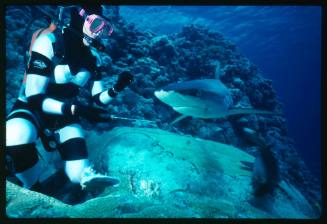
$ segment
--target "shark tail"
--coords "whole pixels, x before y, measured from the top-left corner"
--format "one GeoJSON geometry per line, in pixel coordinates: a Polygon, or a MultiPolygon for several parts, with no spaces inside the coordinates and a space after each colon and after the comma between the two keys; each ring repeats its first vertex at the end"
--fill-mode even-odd
{"type": "Polygon", "coordinates": [[[246,114],[257,114],[270,115],[279,116],[283,115],[281,113],[264,110],[260,110],[251,108],[233,108],[235,109],[231,109],[228,111],[228,115],[246,114]]]}

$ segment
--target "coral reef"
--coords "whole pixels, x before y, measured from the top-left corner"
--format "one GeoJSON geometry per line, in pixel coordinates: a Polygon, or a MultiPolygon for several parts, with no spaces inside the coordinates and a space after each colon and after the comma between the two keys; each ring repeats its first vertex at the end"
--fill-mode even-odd
{"type": "MultiPolygon", "coordinates": [[[[200,26],[191,25],[185,26],[180,33],[170,35],[157,36],[153,33],[139,31],[135,25],[129,23],[119,16],[118,10],[112,16],[115,23],[115,31],[107,45],[109,55],[103,54],[107,75],[103,77],[108,87],[113,83],[118,73],[124,70],[132,71],[136,81],[107,107],[108,111],[119,116],[156,121],[157,128],[178,133],[229,144],[239,148],[255,157],[258,145],[248,142],[242,130],[249,128],[260,134],[271,147],[279,163],[281,179],[289,182],[297,188],[311,204],[321,203],[320,184],[311,174],[299,156],[287,134],[287,127],[285,119],[280,116],[239,115],[220,119],[211,119],[207,120],[188,118],[173,126],[169,123],[179,115],[170,108],[160,102],[153,96],[153,90],[172,82],[206,78],[214,78],[218,72],[221,81],[231,90],[233,98],[233,106],[252,107],[282,113],[282,107],[273,88],[271,80],[264,79],[259,69],[240,53],[235,45],[226,39],[219,33],[200,26]],[[220,64],[220,70],[216,72],[217,60],[220,64]]],[[[26,23],[31,17],[31,7],[18,7],[8,6],[6,12],[6,31],[6,112],[8,113],[17,96],[24,71],[25,39],[24,35],[26,23]]],[[[118,125],[131,125],[118,122],[105,124],[91,125],[84,121],[83,125],[86,129],[101,132],[106,132],[118,125]]],[[[160,187],[152,182],[146,182],[143,186],[154,190],[148,194],[154,197],[159,194],[160,187]]],[[[136,211],[136,207],[130,208],[131,202],[125,201],[116,211],[136,211]]],[[[88,102],[87,93],[82,92],[80,99],[86,103],[88,102]]],[[[152,214],[153,211],[157,211],[156,207],[151,207],[147,211],[143,210],[144,214],[152,214]]],[[[187,213],[181,208],[181,213],[191,217],[199,215],[195,213],[187,213]]],[[[42,26],[42,22],[37,21],[30,29],[42,26]]],[[[216,213],[220,208],[212,208],[207,214],[216,213]]],[[[236,205],[226,202],[232,211],[236,205]]],[[[132,155],[127,160],[135,162],[132,155]]],[[[184,194],[184,192],[176,191],[176,195],[184,194]]],[[[50,9],[54,6],[45,6],[50,9]]]]}
{"type": "Polygon", "coordinates": [[[274,194],[263,198],[257,198],[253,196],[250,182],[252,173],[244,164],[250,164],[254,162],[254,157],[232,146],[224,144],[151,128],[129,128],[123,127],[101,134],[92,131],[88,133],[88,147],[90,155],[90,159],[94,164],[96,169],[105,172],[120,179],[120,185],[116,187],[108,187],[95,198],[73,206],[68,205],[47,196],[27,190],[7,182],[7,216],[19,218],[55,217],[90,218],[186,218],[297,218],[304,219],[317,217],[314,207],[309,203],[298,189],[286,181],[280,183],[274,194]],[[30,200],[21,200],[27,196],[30,200]]]}

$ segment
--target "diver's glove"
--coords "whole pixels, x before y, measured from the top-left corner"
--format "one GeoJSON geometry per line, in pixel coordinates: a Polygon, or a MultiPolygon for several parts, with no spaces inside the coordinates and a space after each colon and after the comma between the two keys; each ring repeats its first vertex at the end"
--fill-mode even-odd
{"type": "Polygon", "coordinates": [[[120,73],[117,81],[115,85],[114,83],[114,86],[108,90],[108,94],[113,97],[114,97],[120,92],[128,86],[133,82],[133,77],[131,73],[127,71],[123,71],[125,72],[120,73]]]}
{"type": "Polygon", "coordinates": [[[77,104],[64,104],[62,109],[63,113],[64,114],[70,116],[78,116],[83,118],[91,122],[104,122],[111,121],[112,119],[108,112],[109,111],[107,111],[103,109],[90,106],[88,106],[77,104]]]}

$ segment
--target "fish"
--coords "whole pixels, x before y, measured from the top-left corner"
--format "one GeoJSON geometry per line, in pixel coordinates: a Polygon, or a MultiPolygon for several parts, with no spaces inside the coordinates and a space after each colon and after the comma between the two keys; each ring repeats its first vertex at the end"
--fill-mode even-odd
{"type": "Polygon", "coordinates": [[[251,185],[253,189],[253,193],[255,197],[262,197],[269,194],[272,194],[279,185],[280,179],[280,172],[277,158],[274,156],[272,145],[267,144],[264,139],[260,134],[253,130],[248,128],[243,128],[243,133],[246,140],[250,143],[255,145],[258,152],[253,164],[247,164],[248,168],[252,169],[251,185]]]}
{"type": "Polygon", "coordinates": [[[181,116],[176,118],[171,124],[173,124],[187,117],[200,118],[206,119],[221,118],[232,115],[245,114],[255,114],[276,115],[280,115],[275,112],[250,108],[233,108],[233,102],[230,90],[218,79],[200,79],[174,83],[168,85],[154,91],[155,97],[172,108],[172,109],[181,114],[181,116]]]}
{"type": "Polygon", "coordinates": [[[272,151],[273,150],[268,147],[266,148],[259,148],[259,154],[256,158],[254,162],[251,183],[254,191],[254,195],[257,197],[263,196],[274,192],[274,189],[278,186],[279,180],[279,175],[278,162],[274,155],[272,151]]]}

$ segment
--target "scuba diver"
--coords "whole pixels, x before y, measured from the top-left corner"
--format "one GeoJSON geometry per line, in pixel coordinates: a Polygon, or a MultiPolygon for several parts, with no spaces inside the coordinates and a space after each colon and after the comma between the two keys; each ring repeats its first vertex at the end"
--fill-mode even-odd
{"type": "Polygon", "coordinates": [[[100,106],[105,106],[133,81],[133,77],[127,70],[119,74],[117,82],[110,89],[105,89],[101,78],[103,71],[101,64],[101,59],[97,51],[97,47],[101,46],[101,40],[110,36],[113,31],[113,27],[108,20],[102,16],[102,8],[99,4],[80,7],[70,7],[70,24],[56,29],[44,30],[33,36],[34,39],[30,49],[31,54],[27,67],[23,84],[19,96],[6,120],[6,157],[10,163],[5,165],[12,168],[14,174],[21,182],[24,188],[40,192],[41,185],[39,179],[41,172],[36,144],[36,140],[40,137],[45,148],[49,151],[55,150],[46,144],[48,137],[54,136],[57,143],[56,147],[64,163],[65,172],[70,181],[86,191],[98,186],[107,186],[116,185],[119,181],[115,178],[95,172],[89,162],[84,133],[80,123],[80,117],[92,122],[104,122],[109,120],[107,111],[101,108],[82,104],[77,101],[79,89],[90,86],[93,102],[100,106]],[[50,129],[54,135],[48,134],[50,129]]]}

